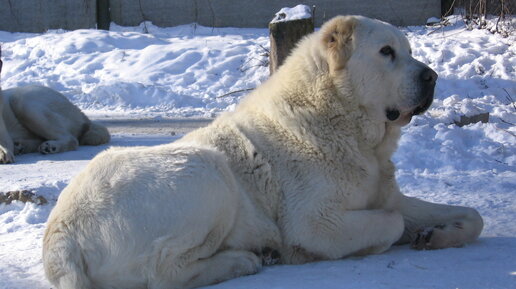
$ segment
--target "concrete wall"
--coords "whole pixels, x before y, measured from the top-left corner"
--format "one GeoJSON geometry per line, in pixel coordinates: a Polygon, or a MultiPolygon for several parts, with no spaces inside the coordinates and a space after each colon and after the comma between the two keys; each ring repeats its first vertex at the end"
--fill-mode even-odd
{"type": "Polygon", "coordinates": [[[0,0],[0,30],[18,32],[43,32],[49,29],[55,29],[62,28],[70,30],[84,28],[96,28],[96,0],[0,0]]]}
{"type": "Polygon", "coordinates": [[[380,19],[390,22],[396,25],[420,25],[425,23],[428,18],[433,16],[440,17],[440,0],[314,0],[310,1],[296,0],[256,0],[252,1],[246,0],[111,0],[111,18],[115,23],[125,26],[136,26],[144,20],[151,21],[156,25],[165,27],[195,22],[205,26],[226,27],[266,27],[276,12],[283,7],[292,7],[298,4],[315,5],[316,26],[320,26],[325,21],[339,14],[358,14],[380,19]]]}
{"type": "MultiPolygon", "coordinates": [[[[266,27],[277,11],[283,7],[292,7],[298,4],[315,5],[316,26],[320,26],[325,21],[336,15],[343,14],[358,14],[381,19],[397,25],[422,25],[430,16],[440,16],[440,6],[441,0],[314,0],[310,1],[296,0],[180,0],[109,0],[110,12],[111,21],[124,26],[135,26],[146,20],[163,27],[185,24],[196,22],[204,26],[227,27],[266,27]]],[[[96,27],[97,19],[97,4],[105,4],[108,0],[0,0],[0,30],[6,31],[29,32],[41,32],[51,29],[63,28],[68,30],[96,27]]]]}

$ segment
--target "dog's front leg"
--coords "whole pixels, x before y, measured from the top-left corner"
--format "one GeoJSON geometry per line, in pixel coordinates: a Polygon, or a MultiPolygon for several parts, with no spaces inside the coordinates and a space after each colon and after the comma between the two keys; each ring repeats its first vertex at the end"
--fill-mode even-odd
{"type": "Polygon", "coordinates": [[[404,225],[402,215],[395,211],[383,210],[344,210],[325,206],[308,214],[308,210],[299,209],[295,211],[304,212],[303,216],[298,215],[295,219],[287,222],[290,227],[284,229],[285,247],[281,253],[282,263],[296,264],[319,260],[337,259],[354,255],[363,255],[380,253],[386,250],[402,236],[404,225]]]}
{"type": "Polygon", "coordinates": [[[0,164],[13,163],[15,159],[14,154],[14,144],[12,139],[9,134],[2,116],[3,114],[3,109],[2,96],[0,91],[0,164]]]}
{"type": "Polygon", "coordinates": [[[451,247],[458,247],[477,239],[481,232],[483,227],[483,220],[477,211],[471,208],[431,203],[407,196],[402,196],[399,209],[403,216],[405,221],[405,231],[399,243],[411,243],[413,248],[418,249],[437,249],[451,247]]]}

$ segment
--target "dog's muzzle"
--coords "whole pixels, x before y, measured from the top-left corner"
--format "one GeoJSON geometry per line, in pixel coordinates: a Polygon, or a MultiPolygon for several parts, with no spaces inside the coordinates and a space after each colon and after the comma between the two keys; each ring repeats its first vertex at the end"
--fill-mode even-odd
{"type": "Polygon", "coordinates": [[[430,68],[426,67],[427,68],[423,69],[419,76],[419,78],[421,85],[421,100],[418,105],[413,111],[412,115],[418,115],[424,112],[429,108],[433,101],[433,98],[436,81],[438,76],[436,72],[430,68]]]}
{"type": "Polygon", "coordinates": [[[400,117],[404,119],[408,119],[408,121],[402,121],[408,123],[412,117],[412,116],[422,114],[429,108],[433,101],[434,90],[437,78],[437,73],[431,69],[425,66],[425,68],[419,73],[418,80],[420,84],[420,91],[419,98],[413,102],[412,109],[401,111],[397,108],[390,108],[386,109],[385,114],[386,118],[390,121],[397,121],[400,117]]]}

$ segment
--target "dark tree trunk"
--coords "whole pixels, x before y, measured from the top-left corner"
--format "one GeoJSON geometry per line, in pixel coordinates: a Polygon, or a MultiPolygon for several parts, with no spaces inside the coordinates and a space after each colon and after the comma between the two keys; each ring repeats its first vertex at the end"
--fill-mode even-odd
{"type": "Polygon", "coordinates": [[[109,0],[97,0],[97,29],[108,30],[109,30],[110,26],[111,19],[110,18],[110,5],[109,0]]]}

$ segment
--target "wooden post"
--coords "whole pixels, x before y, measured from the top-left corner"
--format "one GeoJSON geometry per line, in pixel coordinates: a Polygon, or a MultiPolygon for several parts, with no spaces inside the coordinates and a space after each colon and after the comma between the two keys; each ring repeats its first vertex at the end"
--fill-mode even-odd
{"type": "Polygon", "coordinates": [[[273,74],[284,61],[299,40],[308,34],[314,32],[314,23],[309,8],[303,5],[299,5],[291,9],[296,9],[301,6],[305,10],[308,8],[309,17],[307,18],[294,19],[290,20],[289,12],[289,8],[283,8],[269,24],[270,40],[269,66],[270,74],[273,74]]]}

